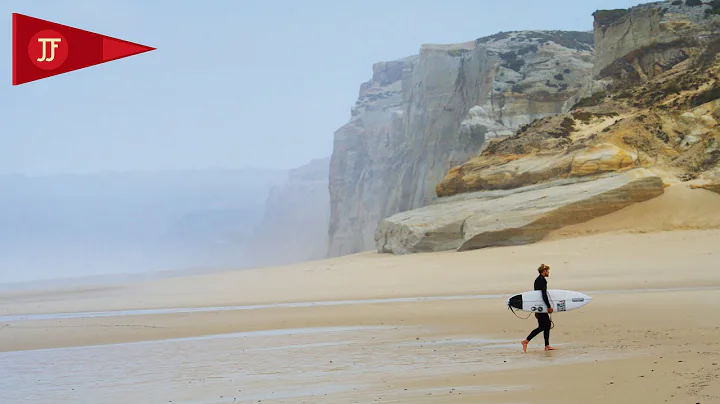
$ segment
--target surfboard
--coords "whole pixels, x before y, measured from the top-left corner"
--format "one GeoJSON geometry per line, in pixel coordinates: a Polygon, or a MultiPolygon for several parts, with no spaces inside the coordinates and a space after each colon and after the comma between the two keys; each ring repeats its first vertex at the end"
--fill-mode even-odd
{"type": "MultiPolygon", "coordinates": [[[[564,312],[574,310],[584,306],[592,301],[592,297],[580,292],[575,291],[551,289],[547,291],[549,300],[553,308],[554,312],[564,312]]],[[[518,310],[537,313],[547,313],[548,308],[542,298],[542,294],[540,290],[535,290],[513,295],[506,300],[508,306],[518,310]]]]}

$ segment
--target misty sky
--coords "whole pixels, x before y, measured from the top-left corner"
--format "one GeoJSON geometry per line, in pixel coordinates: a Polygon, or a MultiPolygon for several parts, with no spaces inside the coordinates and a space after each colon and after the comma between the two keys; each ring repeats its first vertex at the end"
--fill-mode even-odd
{"type": "Polygon", "coordinates": [[[292,168],[331,154],[333,132],[348,120],[361,83],[371,78],[371,64],[415,54],[422,43],[457,43],[503,31],[533,29],[592,30],[592,12],[597,9],[626,8],[645,2],[624,0],[463,0],[263,1],[69,0],[3,0],[0,4],[5,40],[0,41],[0,54],[6,55],[0,69],[4,81],[0,107],[0,173],[44,174],[112,170],[144,170],[224,167],[228,168],[255,167],[292,168]],[[11,16],[12,11],[159,48],[155,51],[14,87],[11,83],[11,16]]]}

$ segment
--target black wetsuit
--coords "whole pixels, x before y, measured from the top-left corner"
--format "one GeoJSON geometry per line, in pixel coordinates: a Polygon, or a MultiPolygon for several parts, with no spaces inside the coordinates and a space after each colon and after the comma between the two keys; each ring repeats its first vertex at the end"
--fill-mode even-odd
{"type": "MultiPolygon", "coordinates": [[[[548,313],[536,313],[535,316],[538,322],[538,328],[534,329],[528,336],[526,340],[530,341],[541,332],[544,332],[545,345],[549,347],[549,338],[551,323],[548,313]]],[[[547,307],[551,307],[547,294],[547,280],[541,275],[539,275],[534,282],[534,290],[541,290],[543,299],[547,307]]]]}

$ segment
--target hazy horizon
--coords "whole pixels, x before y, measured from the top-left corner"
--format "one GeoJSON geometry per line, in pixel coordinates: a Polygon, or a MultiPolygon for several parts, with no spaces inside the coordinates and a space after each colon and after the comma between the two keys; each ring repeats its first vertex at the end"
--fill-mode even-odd
{"type": "Polygon", "coordinates": [[[225,268],[240,268],[252,265],[253,261],[247,250],[248,244],[263,219],[268,192],[274,186],[284,183],[287,172],[279,170],[209,170],[211,171],[114,174],[61,175],[50,177],[0,177],[0,263],[0,283],[33,281],[57,278],[80,277],[96,275],[181,270],[204,267],[225,268]]]}
{"type": "MultiPolygon", "coordinates": [[[[17,86],[11,86],[11,36],[0,42],[0,49],[8,58],[0,71],[6,78],[5,95],[0,102],[0,283],[104,274],[174,270],[210,266],[239,268],[251,264],[249,250],[290,257],[290,242],[277,246],[273,227],[265,233],[265,249],[251,243],[263,221],[270,189],[284,180],[286,171],[332,155],[334,132],[349,121],[361,84],[371,79],[373,64],[417,54],[422,44],[462,43],[503,31],[534,30],[590,31],[593,27],[592,13],[597,9],[627,8],[644,2],[624,0],[479,2],[466,0],[444,3],[435,1],[393,2],[374,0],[358,2],[307,1],[186,2],[98,0],[91,2],[64,0],[8,0],[0,5],[6,17],[0,24],[9,33],[14,12],[150,46],[158,50],[17,86]]],[[[289,205],[275,204],[280,213],[269,222],[292,235],[300,230],[285,223],[296,217],[282,210],[295,209],[296,195],[288,194],[289,205]]],[[[320,199],[307,198],[308,209],[320,209],[320,199]]],[[[302,219],[325,217],[299,211],[302,219]]]]}

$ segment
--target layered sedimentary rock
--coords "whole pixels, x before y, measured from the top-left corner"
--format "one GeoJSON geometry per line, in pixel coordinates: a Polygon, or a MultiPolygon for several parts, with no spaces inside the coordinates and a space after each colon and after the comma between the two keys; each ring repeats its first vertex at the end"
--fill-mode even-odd
{"type": "Polygon", "coordinates": [[[613,174],[599,179],[567,181],[505,191],[483,192],[467,195],[462,199],[438,203],[411,211],[400,213],[384,220],[379,225],[375,236],[379,252],[401,254],[456,249],[460,251],[495,246],[524,244],[538,241],[551,231],[567,225],[579,223],[616,211],[637,202],[648,200],[663,193],[664,184],[661,178],[644,169],[636,169],[620,174],[613,174]]]}
{"type": "Polygon", "coordinates": [[[713,12],[720,12],[720,3],[714,6],[714,2],[692,2],[670,0],[643,4],[629,9],[601,10],[594,13],[594,28],[596,57],[593,72],[594,77],[614,77],[620,76],[642,80],[651,78],[665,71],[671,66],[690,57],[693,53],[687,49],[693,46],[704,36],[709,35],[716,29],[710,23],[714,18],[713,12]]]}
{"type": "Polygon", "coordinates": [[[716,169],[709,171],[703,175],[704,181],[700,184],[693,185],[692,188],[698,188],[708,190],[713,192],[720,193],[720,165],[716,169]]]}
{"type": "Polygon", "coordinates": [[[597,91],[577,97],[569,111],[540,119],[522,127],[511,136],[491,140],[481,153],[450,169],[436,187],[439,202],[429,207],[405,212],[384,220],[376,235],[377,251],[399,253],[438,250],[452,248],[459,250],[537,241],[548,231],[610,212],[633,203],[662,194],[662,180],[644,170],[651,169],[670,182],[704,179],[694,186],[715,191],[718,181],[708,173],[720,164],[720,90],[720,31],[718,27],[720,4],[674,5],[670,2],[658,2],[626,10],[595,13],[595,35],[598,51],[595,71],[599,79],[586,86],[597,91]],[[613,202],[618,195],[624,202],[618,205],[613,202]],[[618,193],[611,181],[620,181],[618,193]]]}
{"type": "Polygon", "coordinates": [[[329,233],[329,256],[336,256],[374,248],[374,234],[379,221],[393,214],[428,205],[436,198],[435,187],[450,168],[463,162],[483,149],[490,138],[511,135],[516,129],[537,119],[566,111],[584,90],[591,74],[593,33],[587,32],[542,32],[529,31],[499,34],[458,45],[424,45],[418,55],[396,61],[376,64],[373,68],[373,78],[361,86],[359,99],[353,108],[351,120],[336,132],[330,172],[331,215],[329,233]]]}
{"type": "MultiPolygon", "coordinates": [[[[642,167],[664,167],[693,176],[710,169],[720,161],[720,127],[716,119],[720,117],[720,100],[708,102],[694,108],[688,105],[677,107],[681,110],[636,108],[609,99],[601,106],[594,107],[594,111],[611,109],[627,112],[623,115],[605,112],[576,111],[539,120],[526,130],[491,144],[480,154],[466,162],[449,170],[444,179],[436,185],[437,196],[445,197],[468,192],[501,189],[510,189],[560,178],[584,177],[642,167]]],[[[688,95],[688,102],[713,92],[714,84],[688,95]]],[[[639,93],[633,102],[641,100],[651,103],[646,94],[639,93]]],[[[671,93],[668,97],[680,97],[671,93]]]]}
{"type": "Polygon", "coordinates": [[[279,265],[325,258],[327,251],[327,233],[330,210],[328,188],[329,158],[313,160],[306,165],[290,171],[285,182],[271,189],[265,205],[264,217],[254,235],[249,253],[255,265],[279,265]]]}
{"type": "Polygon", "coordinates": [[[512,136],[491,143],[482,153],[449,170],[444,179],[436,185],[436,194],[441,197],[475,191],[513,188],[555,179],[592,175],[638,167],[663,166],[692,177],[714,165],[720,158],[718,119],[720,115],[720,84],[717,80],[718,65],[716,56],[720,50],[720,36],[715,28],[720,17],[714,14],[711,5],[691,6],[660,2],[623,10],[599,11],[595,13],[596,71],[606,74],[605,88],[579,100],[568,113],[540,119],[521,129],[512,136]],[[669,49],[679,50],[685,56],[661,63],[654,63],[651,70],[642,66],[669,49]]]}

